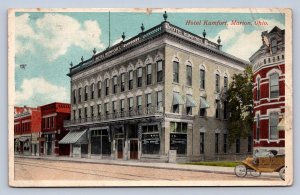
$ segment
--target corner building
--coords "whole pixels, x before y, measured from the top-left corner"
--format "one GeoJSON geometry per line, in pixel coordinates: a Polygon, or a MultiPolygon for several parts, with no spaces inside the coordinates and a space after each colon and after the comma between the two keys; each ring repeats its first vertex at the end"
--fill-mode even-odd
{"type": "Polygon", "coordinates": [[[167,14],[164,13],[164,22],[145,31],[143,24],[139,34],[125,41],[125,34],[122,35],[123,41],[99,53],[94,50],[94,55],[88,60],[81,58],[81,62],[73,67],[72,63],[68,75],[71,79],[71,121],[65,121],[65,127],[70,132],[58,143],[63,144],[70,144],[71,156],[76,157],[121,159],[125,160],[134,159],[153,161],[168,161],[171,157],[170,151],[176,150],[176,161],[217,160],[232,158],[238,158],[251,151],[252,140],[245,139],[237,140],[230,148],[227,138],[228,105],[226,101],[226,90],[233,74],[242,72],[248,63],[222,51],[221,40],[216,43],[212,42],[205,38],[205,31],[201,37],[178,27],[167,21],[167,14]]]}
{"type": "Polygon", "coordinates": [[[254,87],[253,85],[254,115],[253,135],[254,143],[254,149],[259,149],[276,150],[280,154],[284,154],[285,140],[284,118],[285,110],[285,31],[275,26],[270,32],[266,31],[262,32],[261,36],[262,38],[262,45],[259,50],[254,53],[251,57],[250,60],[253,65],[253,71],[254,75],[253,79],[254,87]]]}

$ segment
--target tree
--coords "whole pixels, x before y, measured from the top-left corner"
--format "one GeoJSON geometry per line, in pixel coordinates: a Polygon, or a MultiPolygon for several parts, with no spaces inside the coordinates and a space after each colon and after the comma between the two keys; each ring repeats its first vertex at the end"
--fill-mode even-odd
{"type": "Polygon", "coordinates": [[[236,139],[241,138],[245,138],[252,134],[253,118],[253,94],[252,90],[253,88],[253,84],[252,80],[253,78],[252,67],[247,65],[243,73],[238,74],[234,74],[232,78],[234,80],[230,84],[227,93],[227,100],[229,104],[230,110],[229,122],[228,127],[228,133],[229,143],[232,144],[236,139]]]}

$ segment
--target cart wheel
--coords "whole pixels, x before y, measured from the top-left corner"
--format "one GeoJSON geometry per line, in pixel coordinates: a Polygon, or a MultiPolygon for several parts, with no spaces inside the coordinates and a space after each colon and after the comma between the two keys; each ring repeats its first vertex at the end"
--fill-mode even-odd
{"type": "Polygon", "coordinates": [[[285,167],[282,167],[279,172],[279,175],[282,180],[285,180],[285,167]]]}
{"type": "Polygon", "coordinates": [[[251,176],[255,177],[259,177],[261,174],[261,172],[260,171],[252,170],[250,171],[249,171],[251,176]]]}
{"type": "Polygon", "coordinates": [[[247,169],[245,165],[237,165],[234,170],[236,176],[241,177],[245,177],[247,173],[247,169]]]}

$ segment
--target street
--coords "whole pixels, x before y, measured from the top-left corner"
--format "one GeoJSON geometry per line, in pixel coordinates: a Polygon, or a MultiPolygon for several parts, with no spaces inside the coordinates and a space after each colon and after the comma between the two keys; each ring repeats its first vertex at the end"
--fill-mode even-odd
{"type": "Polygon", "coordinates": [[[94,163],[82,162],[55,161],[51,160],[39,159],[19,158],[15,157],[15,180],[107,180],[111,181],[116,180],[124,181],[125,180],[129,181],[152,180],[181,181],[199,181],[228,180],[263,181],[280,181],[279,177],[276,177],[268,175],[263,175],[259,177],[252,177],[247,175],[245,178],[237,178],[232,171],[232,174],[202,172],[199,171],[174,170],[163,168],[140,167],[119,165],[98,164],[94,163]]]}

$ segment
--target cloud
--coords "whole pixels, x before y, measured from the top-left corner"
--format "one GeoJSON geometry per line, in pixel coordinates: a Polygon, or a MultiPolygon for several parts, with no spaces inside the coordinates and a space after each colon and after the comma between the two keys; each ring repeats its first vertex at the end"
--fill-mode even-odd
{"type": "Polygon", "coordinates": [[[79,47],[85,50],[91,50],[95,47],[96,48],[103,48],[104,46],[100,39],[101,33],[101,29],[99,25],[96,21],[87,20],[82,23],[72,17],[60,14],[54,14],[50,13],[43,16],[43,17],[36,20],[30,20],[30,14],[24,14],[16,17],[16,53],[21,54],[25,52],[34,52],[38,46],[43,48],[45,52],[44,52],[48,60],[52,61],[65,54],[66,54],[70,47],[75,46],[79,47]]]}
{"type": "Polygon", "coordinates": [[[249,32],[245,32],[245,27],[243,26],[238,26],[228,25],[227,28],[219,32],[219,34],[215,37],[210,40],[217,40],[218,36],[220,36],[223,43],[224,44],[229,43],[229,47],[224,47],[227,49],[223,51],[230,53],[235,56],[243,59],[248,61],[251,55],[257,51],[260,47],[262,43],[261,38],[261,33],[264,31],[268,31],[272,30],[275,26],[277,26],[282,29],[284,29],[284,24],[283,24],[276,20],[271,20],[261,19],[262,18],[256,20],[265,21],[269,24],[268,25],[260,26],[255,26],[254,24],[254,30],[253,30],[249,32]]]}
{"type": "Polygon", "coordinates": [[[43,78],[41,77],[37,77],[29,79],[24,79],[21,85],[20,90],[16,90],[15,97],[15,105],[19,105],[38,106],[49,103],[54,102],[68,102],[69,98],[68,96],[67,89],[63,87],[52,84],[43,78]]]}

